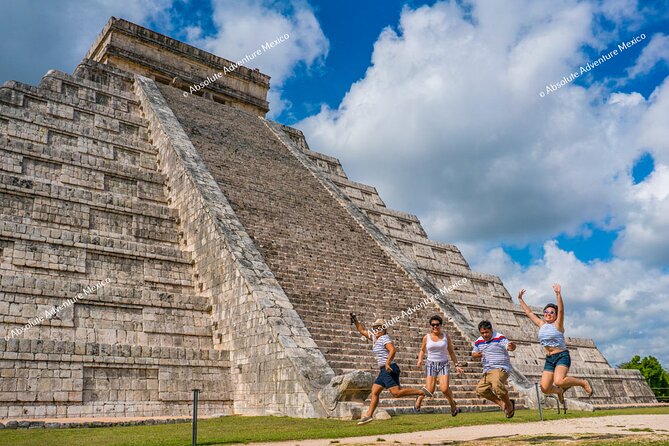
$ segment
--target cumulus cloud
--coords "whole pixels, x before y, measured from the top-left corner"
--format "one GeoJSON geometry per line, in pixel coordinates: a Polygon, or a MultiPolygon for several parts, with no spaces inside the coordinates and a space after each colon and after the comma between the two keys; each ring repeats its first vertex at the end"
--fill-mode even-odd
{"type": "Polygon", "coordinates": [[[659,63],[663,62],[665,63],[669,62],[669,36],[661,33],[657,33],[652,38],[648,44],[644,48],[641,54],[638,58],[634,66],[629,69],[628,73],[630,77],[636,77],[642,74],[646,74],[659,63]]]}
{"type": "Polygon", "coordinates": [[[270,108],[270,116],[276,116],[290,104],[281,97],[281,87],[300,65],[308,69],[322,63],[328,52],[329,44],[311,8],[305,1],[287,1],[246,0],[242,1],[222,0],[213,0],[213,21],[216,27],[216,34],[188,40],[194,45],[231,60],[238,60],[259,49],[267,42],[271,42],[285,34],[289,35],[288,40],[254,58],[247,66],[251,68],[258,68],[263,72],[271,76],[272,89],[269,94],[270,108]]]}
{"type": "MultiPolygon", "coordinates": [[[[643,110],[638,128],[638,133],[635,137],[640,147],[645,147],[653,154],[655,161],[655,171],[640,184],[630,186],[626,191],[623,204],[615,211],[616,220],[623,228],[614,246],[614,253],[619,256],[638,259],[652,266],[665,267],[669,264],[669,128],[666,124],[669,118],[669,77],[654,91],[643,110]]],[[[634,109],[639,110],[639,106],[633,106],[634,109]]]]}
{"type": "MultiPolygon", "coordinates": [[[[545,86],[556,83],[591,60],[584,49],[604,50],[638,32],[645,15],[635,1],[593,2],[539,2],[520,0],[501,3],[474,0],[463,5],[456,2],[438,2],[431,6],[404,9],[397,27],[384,29],[375,44],[370,67],[335,109],[323,106],[319,113],[296,124],[305,132],[312,148],[340,158],[350,177],[377,187],[388,206],[418,214],[432,239],[458,244],[476,270],[500,275],[512,294],[524,286],[540,305],[549,296],[553,281],[563,282],[569,301],[569,335],[595,338],[612,365],[628,359],[634,354],[655,354],[669,365],[669,348],[648,344],[649,330],[669,323],[662,308],[668,297],[669,231],[668,170],[669,162],[669,79],[647,97],[633,91],[611,91],[611,84],[623,89],[631,78],[609,83],[600,66],[584,78],[549,93],[545,86]],[[540,261],[526,269],[508,257],[499,244],[538,245],[561,234],[577,235],[590,225],[620,229],[614,260],[584,263],[549,240],[540,261]],[[644,182],[635,186],[630,173],[635,160],[645,151],[654,154],[656,169],[644,182]]],[[[637,52],[629,76],[641,76],[662,60],[664,37],[653,37],[628,50],[637,52]]]]}
{"type": "Polygon", "coordinates": [[[298,123],[314,148],[340,157],[353,178],[378,186],[389,205],[419,214],[432,237],[453,242],[492,242],[503,239],[521,244],[580,227],[583,221],[605,220],[631,184],[626,174],[639,150],[631,135],[637,135],[639,109],[605,101],[607,93],[599,83],[585,88],[572,83],[542,98],[538,95],[548,84],[557,82],[587,60],[583,53],[583,44],[597,39],[593,32],[596,10],[587,3],[564,1],[558,5],[541,2],[520,1],[503,3],[473,2],[470,15],[455,2],[404,10],[397,30],[386,28],[375,44],[372,62],[363,80],[353,85],[337,110],[324,107],[321,112],[298,123]]]}
{"type": "Polygon", "coordinates": [[[545,253],[542,259],[528,268],[522,268],[500,249],[494,248],[472,267],[503,276],[505,284],[513,297],[522,288],[527,289],[526,301],[531,305],[541,306],[554,301],[551,285],[557,281],[562,285],[566,311],[565,318],[567,336],[593,338],[609,362],[614,366],[630,359],[636,354],[657,356],[665,366],[669,364],[669,347],[661,344],[648,342],[655,336],[656,329],[669,325],[669,315],[665,310],[669,297],[669,276],[659,269],[649,268],[640,261],[627,259],[615,259],[607,262],[597,261],[586,263],[580,261],[571,253],[560,249],[554,240],[544,244],[545,253]]]}
{"type": "Polygon", "coordinates": [[[33,84],[38,83],[42,76],[50,69],[57,69],[70,73],[84,56],[93,41],[110,17],[114,16],[142,24],[149,22],[159,24],[169,24],[169,10],[173,0],[131,0],[120,2],[113,0],[92,0],[84,3],[75,0],[47,1],[28,0],[16,2],[4,2],[0,16],[0,28],[2,36],[0,40],[0,53],[4,61],[0,65],[0,82],[11,79],[33,84]]]}
{"type": "Polygon", "coordinates": [[[669,265],[669,166],[662,164],[657,166],[651,176],[641,183],[634,186],[630,198],[630,206],[624,217],[625,221],[625,228],[616,241],[614,248],[616,255],[628,258],[635,258],[658,266],[669,265]]]}

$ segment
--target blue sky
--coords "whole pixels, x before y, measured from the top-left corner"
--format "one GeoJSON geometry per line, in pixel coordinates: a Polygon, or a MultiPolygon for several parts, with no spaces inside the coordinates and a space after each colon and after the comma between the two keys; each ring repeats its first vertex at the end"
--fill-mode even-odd
{"type": "Polygon", "coordinates": [[[388,206],[418,215],[431,238],[459,246],[475,270],[499,275],[513,296],[521,286],[529,290],[528,301],[539,306],[550,296],[550,283],[563,282],[571,316],[568,326],[570,335],[594,338],[613,365],[637,355],[653,354],[669,366],[669,347],[647,343],[651,331],[669,323],[664,307],[669,298],[669,9],[668,1],[549,1],[511,0],[507,2],[371,0],[367,1],[247,0],[158,0],[115,2],[110,0],[38,2],[34,1],[6,3],[0,22],[0,79],[14,79],[33,84],[50,68],[71,72],[111,14],[128,19],[233,60],[284,33],[291,33],[289,41],[255,61],[260,69],[272,77],[270,118],[302,129],[313,149],[339,158],[351,179],[376,186],[388,206]],[[641,34],[646,37],[586,74],[543,97],[547,86],[641,34]],[[600,329],[593,333],[593,318],[600,329]]]}

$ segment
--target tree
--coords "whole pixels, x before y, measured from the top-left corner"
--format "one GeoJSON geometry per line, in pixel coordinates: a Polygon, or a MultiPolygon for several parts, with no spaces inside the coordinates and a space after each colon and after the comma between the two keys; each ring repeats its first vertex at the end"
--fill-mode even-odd
{"type": "Polygon", "coordinates": [[[651,356],[645,357],[642,360],[639,355],[636,355],[628,362],[620,364],[618,368],[629,369],[636,369],[640,371],[653,391],[656,397],[660,401],[665,401],[669,400],[669,375],[666,370],[663,369],[661,364],[655,357],[651,356]]]}

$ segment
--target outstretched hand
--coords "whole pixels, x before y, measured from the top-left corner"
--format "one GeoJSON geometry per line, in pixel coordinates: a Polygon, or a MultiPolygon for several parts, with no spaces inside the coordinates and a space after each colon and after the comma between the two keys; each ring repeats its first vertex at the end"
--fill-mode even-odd
{"type": "Polygon", "coordinates": [[[464,370],[461,366],[457,366],[455,367],[456,373],[461,374],[465,373],[464,372],[464,370]]]}
{"type": "Polygon", "coordinates": [[[523,295],[524,295],[526,291],[525,289],[521,289],[518,295],[518,301],[523,300],[523,295]]]}
{"type": "Polygon", "coordinates": [[[557,283],[554,283],[552,287],[555,293],[557,294],[561,293],[561,285],[557,283]]]}

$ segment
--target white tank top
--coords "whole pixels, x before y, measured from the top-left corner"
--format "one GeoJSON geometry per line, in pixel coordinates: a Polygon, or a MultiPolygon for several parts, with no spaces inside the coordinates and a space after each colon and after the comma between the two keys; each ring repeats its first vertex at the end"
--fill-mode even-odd
{"type": "Polygon", "coordinates": [[[435,362],[444,362],[448,361],[448,344],[447,337],[446,333],[442,333],[443,337],[440,341],[433,341],[430,334],[427,335],[426,349],[427,347],[427,360],[435,362]]]}

